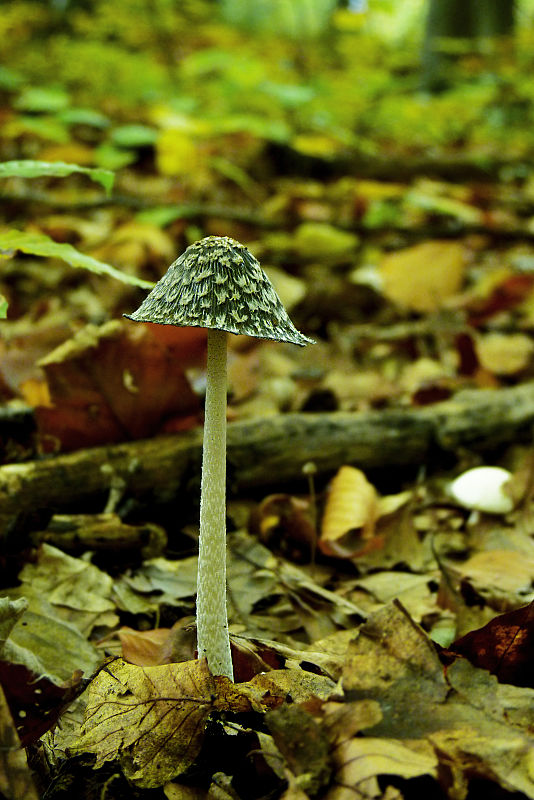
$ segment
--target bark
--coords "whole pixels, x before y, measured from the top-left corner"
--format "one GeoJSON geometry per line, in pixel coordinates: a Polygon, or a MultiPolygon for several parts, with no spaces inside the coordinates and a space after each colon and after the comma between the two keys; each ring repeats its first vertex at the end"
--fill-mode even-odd
{"type": "MultiPolygon", "coordinates": [[[[426,408],[355,413],[288,414],[273,418],[237,422],[229,425],[227,457],[229,491],[233,493],[255,487],[282,486],[288,481],[303,480],[302,468],[305,463],[313,461],[319,474],[328,474],[344,464],[354,464],[365,470],[413,465],[439,467],[441,457],[463,448],[482,452],[531,434],[534,423],[534,382],[515,387],[461,392],[452,399],[426,408]]],[[[170,502],[193,481],[198,486],[201,461],[202,429],[183,434],[89,449],[36,461],[0,467],[0,534],[13,533],[25,518],[40,511],[58,512],[100,495],[104,506],[107,494],[121,488],[124,493],[156,503],[170,502]]]]}

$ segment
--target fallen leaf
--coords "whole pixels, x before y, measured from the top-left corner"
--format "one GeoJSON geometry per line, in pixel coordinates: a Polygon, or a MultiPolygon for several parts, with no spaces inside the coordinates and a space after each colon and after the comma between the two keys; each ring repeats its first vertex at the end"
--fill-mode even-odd
{"type": "MultiPolygon", "coordinates": [[[[17,733],[23,746],[32,743],[55,725],[61,713],[84,688],[81,671],[70,674],[68,680],[62,681],[60,677],[49,672],[47,661],[40,658],[40,654],[25,646],[24,640],[17,637],[17,625],[27,626],[31,630],[32,625],[31,616],[27,613],[28,603],[23,597],[12,601],[5,597],[0,599],[0,683],[13,718],[17,733]]],[[[58,644],[54,643],[56,658],[58,644]]]]}
{"type": "MultiPolygon", "coordinates": [[[[333,778],[334,787],[358,787],[355,796],[372,799],[380,796],[377,777],[394,776],[407,779],[427,775],[437,779],[438,773],[438,760],[430,743],[406,740],[400,741],[367,737],[365,738],[354,738],[341,744],[336,748],[334,757],[335,771],[333,778]]],[[[336,797],[335,789],[329,796],[336,797]]]]}
{"type": "Polygon", "coordinates": [[[307,500],[287,494],[274,494],[266,497],[253,510],[250,517],[249,526],[250,531],[272,550],[280,552],[292,561],[309,563],[314,550],[316,534],[312,508],[307,500]]]}
{"type": "Polygon", "coordinates": [[[126,627],[122,627],[118,632],[122,648],[122,655],[125,660],[130,663],[139,666],[153,666],[165,663],[162,659],[162,654],[163,648],[169,637],[171,628],[161,628],[145,631],[139,631],[126,627]]]}
{"type": "Polygon", "coordinates": [[[46,602],[60,610],[64,619],[87,635],[95,625],[114,625],[118,620],[111,597],[113,578],[82,558],[75,558],[48,544],[42,544],[39,549],[35,563],[26,563],[19,575],[24,595],[29,598],[46,599],[46,602]]]}
{"type": "Polygon", "coordinates": [[[146,789],[161,786],[181,774],[193,764],[202,746],[205,724],[209,715],[215,710],[242,712],[249,711],[254,705],[260,711],[260,697],[254,687],[237,686],[225,678],[214,678],[210,673],[205,660],[140,668],[118,659],[103,666],[90,684],[85,720],[79,737],[70,747],[72,754],[93,753],[97,756],[94,768],[98,768],[107,761],[120,759],[126,777],[136,785],[146,789]]]}
{"type": "Polygon", "coordinates": [[[476,553],[460,565],[452,567],[450,573],[458,576],[464,589],[479,596],[492,608],[499,612],[508,611],[534,599],[534,592],[532,586],[532,576],[534,572],[534,558],[513,550],[489,550],[476,553]]]}
{"type": "Polygon", "coordinates": [[[79,739],[71,747],[73,753],[93,753],[97,756],[95,768],[99,768],[104,762],[120,758],[126,777],[139,786],[148,788],[160,786],[185,771],[194,762],[203,741],[205,721],[213,708],[214,681],[204,661],[141,668],[127,663],[119,659],[102,668],[90,685],[85,719],[79,739]]]}
{"type": "Polygon", "coordinates": [[[362,471],[350,466],[342,466],[331,482],[321,526],[319,545],[322,552],[328,555],[347,557],[364,548],[366,543],[373,535],[378,512],[378,496],[374,486],[370,484],[362,471]],[[346,534],[355,530],[360,532],[361,541],[349,548],[343,541],[346,534]]]}
{"type": "Polygon", "coordinates": [[[467,261],[464,247],[461,243],[444,240],[438,240],[421,243],[383,256],[380,266],[380,272],[383,283],[383,291],[386,297],[403,308],[414,311],[425,312],[438,310],[446,299],[457,292],[461,287],[467,261]]]}
{"type": "Polygon", "coordinates": [[[366,730],[367,735],[345,742],[336,752],[343,782],[381,775],[401,775],[411,764],[440,779],[453,773],[463,788],[459,796],[466,797],[469,780],[476,778],[497,781],[506,791],[520,791],[530,798],[534,797],[532,718],[534,711],[534,689],[502,685],[485,670],[475,668],[464,659],[459,659],[449,667],[445,675],[434,647],[423,631],[414,624],[398,604],[378,610],[361,628],[359,636],[350,643],[343,672],[343,687],[347,703],[375,700],[380,706],[382,718],[366,730]],[[412,759],[407,751],[403,756],[399,747],[415,753],[412,759]],[[387,753],[398,754],[391,760],[387,753]],[[365,772],[368,761],[371,774],[365,772]],[[373,765],[373,753],[378,758],[373,765]]]}
{"type": "Polygon", "coordinates": [[[50,406],[38,406],[36,412],[39,430],[44,442],[52,440],[60,443],[61,449],[66,450],[152,435],[171,417],[188,418],[190,427],[196,423],[200,400],[193,392],[172,348],[160,343],[149,327],[142,325],[124,325],[118,321],[112,321],[99,328],[90,324],[39,362],[44,369],[50,393],[50,406]]]}
{"type": "Polygon", "coordinates": [[[534,351],[534,342],[524,334],[520,333],[511,334],[505,334],[497,332],[493,332],[479,335],[475,341],[475,349],[480,364],[483,368],[496,375],[514,375],[526,369],[532,359],[534,351]]]}
{"type": "Polygon", "coordinates": [[[470,632],[450,645],[447,651],[464,656],[474,665],[487,670],[496,676],[501,683],[534,688],[534,677],[532,673],[532,664],[534,660],[534,602],[519,609],[497,616],[482,628],[470,632]]]}

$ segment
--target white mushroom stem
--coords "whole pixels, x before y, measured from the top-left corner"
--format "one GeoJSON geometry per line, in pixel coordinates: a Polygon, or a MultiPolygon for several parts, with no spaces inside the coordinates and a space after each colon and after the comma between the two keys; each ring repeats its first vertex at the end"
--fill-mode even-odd
{"type": "Polygon", "coordinates": [[[228,630],[226,598],[226,435],[227,373],[226,332],[210,328],[208,333],[207,373],[200,510],[200,531],[197,594],[197,643],[199,657],[206,657],[211,674],[225,676],[233,681],[233,671],[228,630]]]}

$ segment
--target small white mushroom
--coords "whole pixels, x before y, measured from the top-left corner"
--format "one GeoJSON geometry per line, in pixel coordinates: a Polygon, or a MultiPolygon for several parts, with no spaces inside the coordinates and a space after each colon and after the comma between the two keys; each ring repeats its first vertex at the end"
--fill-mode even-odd
{"type": "Polygon", "coordinates": [[[498,467],[481,466],[467,470],[450,483],[448,489],[449,493],[459,504],[465,508],[492,514],[506,514],[513,509],[514,504],[511,496],[506,493],[504,487],[511,480],[512,475],[508,470],[498,467]]]}

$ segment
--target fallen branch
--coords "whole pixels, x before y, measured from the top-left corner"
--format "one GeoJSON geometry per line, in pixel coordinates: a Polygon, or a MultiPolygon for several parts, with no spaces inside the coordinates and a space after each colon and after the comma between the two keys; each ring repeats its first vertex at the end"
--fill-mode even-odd
{"type": "MultiPolygon", "coordinates": [[[[228,461],[229,489],[234,492],[247,488],[281,484],[301,478],[303,464],[312,460],[321,474],[333,471],[343,464],[354,464],[366,469],[430,463],[435,466],[441,454],[462,448],[482,451],[516,440],[534,427],[534,382],[511,388],[464,391],[447,401],[420,409],[393,410],[353,413],[290,414],[233,423],[228,427],[228,461]]],[[[95,496],[102,495],[104,505],[107,494],[117,491],[161,503],[170,501],[191,482],[199,481],[202,431],[197,429],[188,433],[89,449],[36,461],[0,467],[0,534],[8,532],[27,515],[42,509],[58,512],[95,496]]]]}

